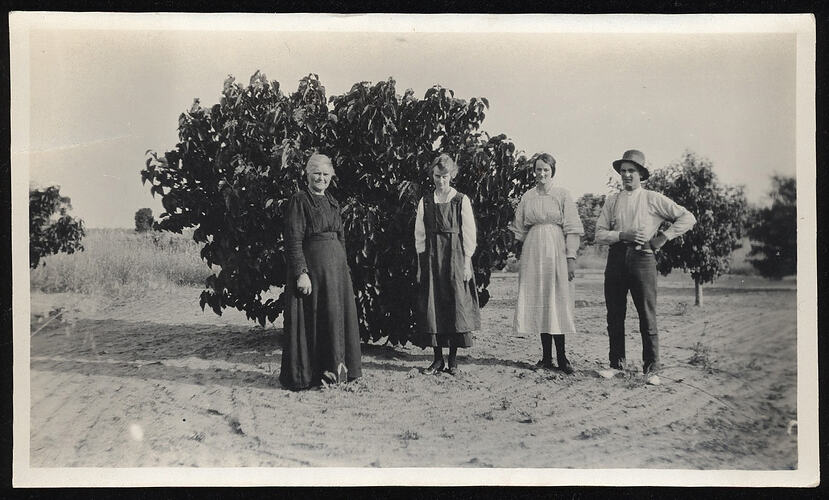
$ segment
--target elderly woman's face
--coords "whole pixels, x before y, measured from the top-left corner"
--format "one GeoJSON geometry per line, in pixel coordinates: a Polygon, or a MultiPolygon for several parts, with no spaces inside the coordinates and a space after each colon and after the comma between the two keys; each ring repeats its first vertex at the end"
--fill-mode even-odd
{"type": "Polygon", "coordinates": [[[332,169],[326,165],[314,165],[308,169],[306,173],[310,189],[314,192],[318,194],[324,193],[330,183],[333,173],[332,169]]]}
{"type": "Polygon", "coordinates": [[[553,176],[553,172],[551,166],[545,162],[541,160],[537,160],[535,163],[534,170],[536,181],[540,184],[548,184],[552,180],[553,176]]]}

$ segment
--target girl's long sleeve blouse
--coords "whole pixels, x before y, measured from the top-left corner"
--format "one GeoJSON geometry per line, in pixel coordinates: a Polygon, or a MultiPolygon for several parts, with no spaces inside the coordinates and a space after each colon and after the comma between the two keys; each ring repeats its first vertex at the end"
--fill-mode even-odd
{"type": "MultiPolygon", "coordinates": [[[[471,204],[468,197],[464,195],[461,204],[461,213],[462,235],[463,250],[465,258],[471,258],[476,249],[476,237],[477,233],[474,216],[471,204]]],[[[423,220],[423,201],[421,197],[417,207],[415,223],[415,245],[417,253],[421,253],[425,251],[426,247],[426,239],[425,226],[423,220]]],[[[458,192],[452,187],[447,197],[450,201],[458,192]]],[[[437,195],[435,195],[435,202],[437,203],[437,195]]]]}

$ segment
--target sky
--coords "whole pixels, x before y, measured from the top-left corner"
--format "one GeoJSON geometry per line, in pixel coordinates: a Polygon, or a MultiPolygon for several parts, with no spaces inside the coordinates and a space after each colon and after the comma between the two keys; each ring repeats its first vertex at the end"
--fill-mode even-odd
{"type": "Polygon", "coordinates": [[[301,76],[317,73],[330,96],[345,92],[356,82],[395,79],[400,93],[411,87],[419,98],[435,83],[454,90],[457,98],[486,97],[491,105],[482,128],[491,134],[505,133],[526,153],[548,152],[557,159],[556,182],[576,195],[605,192],[612,161],[633,148],[643,151],[652,170],[675,162],[687,148],[711,160],[721,182],[744,185],[750,202],[763,202],[773,174],[796,175],[796,36],[789,33],[714,33],[520,32],[472,32],[343,32],[298,30],[125,29],[116,23],[101,23],[99,29],[67,29],[50,25],[31,28],[28,38],[28,65],[24,74],[14,74],[13,98],[21,77],[27,82],[28,143],[25,150],[32,186],[61,185],[61,193],[72,198],[72,214],[83,219],[88,227],[134,227],[134,213],[148,206],[157,217],[164,209],[139,180],[147,149],[163,152],[176,145],[178,115],[199,98],[205,107],[217,102],[227,74],[245,83],[257,69],[280,83],[283,91],[294,91],[301,76]]]}

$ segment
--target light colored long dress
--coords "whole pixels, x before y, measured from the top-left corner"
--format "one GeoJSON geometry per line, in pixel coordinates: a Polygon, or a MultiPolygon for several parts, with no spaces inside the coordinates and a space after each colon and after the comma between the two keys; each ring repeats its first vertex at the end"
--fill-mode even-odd
{"type": "Polygon", "coordinates": [[[524,194],[516,210],[515,219],[511,227],[517,239],[524,241],[519,270],[519,289],[514,321],[514,332],[524,334],[536,334],[541,333],[560,334],[575,333],[574,316],[574,283],[568,280],[567,257],[575,257],[580,243],[580,237],[584,232],[577,208],[569,192],[565,188],[553,187],[544,195],[535,187],[524,194]]]}

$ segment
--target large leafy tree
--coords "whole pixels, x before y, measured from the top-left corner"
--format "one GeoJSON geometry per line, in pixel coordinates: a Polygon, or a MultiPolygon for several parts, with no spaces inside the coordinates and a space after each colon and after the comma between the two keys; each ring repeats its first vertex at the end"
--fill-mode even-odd
{"type": "Polygon", "coordinates": [[[797,272],[797,202],[796,182],[794,177],[774,175],[772,179],[772,188],[769,195],[771,199],[771,205],[754,211],[754,220],[749,231],[749,236],[752,240],[749,260],[762,276],[778,279],[797,272]]]}
{"type": "Polygon", "coordinates": [[[43,257],[61,252],[70,254],[84,249],[81,240],[85,234],[83,221],[67,214],[71,207],[71,201],[69,197],[61,196],[59,186],[50,186],[43,189],[30,188],[29,195],[29,211],[30,225],[29,242],[30,264],[31,269],[37,268],[43,257]]]}
{"type": "Polygon", "coordinates": [[[698,156],[694,152],[686,151],[681,159],[665,168],[654,171],[647,182],[647,187],[664,194],[693,213],[697,220],[695,226],[683,235],[667,243],[657,255],[657,268],[665,276],[673,269],[680,268],[690,273],[695,283],[695,305],[703,305],[703,284],[712,282],[722,274],[728,271],[732,252],[739,247],[743,235],[748,212],[748,207],[742,187],[720,184],[709,160],[698,156]]]}
{"type": "Polygon", "coordinates": [[[303,169],[308,156],[315,151],[331,156],[337,175],[331,189],[341,202],[346,236],[346,247],[357,299],[362,338],[376,340],[386,336],[394,343],[407,341],[414,328],[415,266],[413,235],[415,204],[428,186],[427,164],[439,153],[451,154],[462,166],[456,187],[471,197],[478,221],[478,250],[473,259],[482,305],[487,301],[490,269],[504,267],[511,240],[506,226],[514,214],[510,200],[532,185],[523,155],[517,157],[514,144],[503,135],[491,137],[479,129],[489,103],[484,99],[459,100],[452,91],[435,85],[419,100],[410,89],[398,95],[393,78],[373,85],[360,81],[344,94],[326,99],[324,86],[313,73],[302,79],[296,92],[284,95],[278,84],[257,71],[245,87],[231,77],[226,80],[220,102],[206,109],[197,101],[179,119],[179,143],[164,155],[149,151],[142,181],[151,183],[151,193],[161,195],[165,212],[159,216],[158,228],[178,232],[187,227],[195,227],[194,240],[204,244],[201,255],[210,264],[220,267],[208,280],[200,302],[220,314],[224,307],[235,307],[262,324],[276,319],[283,309],[283,298],[262,300],[262,292],[285,284],[286,271],[283,241],[283,219],[286,200],[304,186],[303,169]]]}

